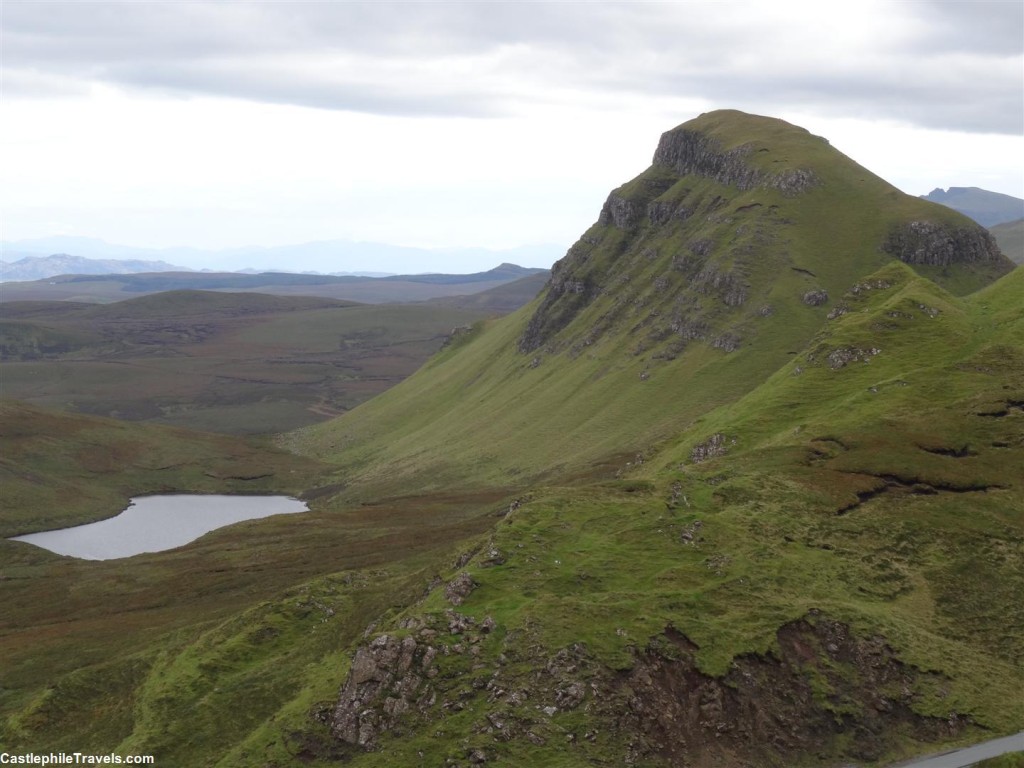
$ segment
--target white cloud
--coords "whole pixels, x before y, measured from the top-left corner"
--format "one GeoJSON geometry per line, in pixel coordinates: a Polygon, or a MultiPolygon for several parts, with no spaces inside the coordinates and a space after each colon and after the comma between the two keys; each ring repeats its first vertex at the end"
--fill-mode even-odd
{"type": "Polygon", "coordinates": [[[937,186],[980,186],[1024,197],[1023,23],[1018,3],[906,3],[878,0],[833,7],[804,2],[534,3],[23,2],[4,0],[3,159],[7,183],[0,191],[6,238],[47,235],[57,220],[74,233],[145,245],[195,244],[209,247],[350,237],[407,244],[505,246],[553,239],[567,245],[594,220],[606,192],[646,168],[661,132],[710,108],[735,108],[783,117],[823,136],[875,172],[915,195],[937,186]]]}

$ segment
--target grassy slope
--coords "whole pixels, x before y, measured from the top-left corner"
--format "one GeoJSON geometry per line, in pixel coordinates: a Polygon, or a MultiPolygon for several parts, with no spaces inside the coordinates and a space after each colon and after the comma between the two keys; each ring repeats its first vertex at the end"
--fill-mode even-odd
{"type": "Polygon", "coordinates": [[[12,400],[0,401],[0,476],[4,491],[0,496],[0,537],[74,525],[103,518],[124,507],[130,495],[174,490],[260,492],[275,489],[296,493],[309,485],[318,465],[264,445],[235,438],[155,426],[139,426],[102,418],[57,413],[12,400]]]}
{"type": "MultiPolygon", "coordinates": [[[[812,307],[801,301],[808,289],[825,288],[833,298],[889,260],[880,249],[888,231],[899,222],[925,220],[975,227],[953,210],[907,196],[829,147],[827,142],[777,120],[717,112],[688,124],[717,138],[726,150],[757,136],[751,161],[770,171],[811,167],[822,183],[797,197],[761,187],[743,192],[704,177],[677,177],[657,165],[612,194],[642,207],[653,201],[691,210],[688,219],[656,226],[645,219],[631,232],[609,223],[596,223],[564,259],[575,279],[594,286],[596,298],[542,348],[525,356],[515,346],[552,287],[535,302],[431,361],[418,375],[342,419],[308,429],[290,442],[292,448],[341,464],[348,480],[365,486],[371,494],[403,482],[439,487],[449,483],[504,484],[520,479],[576,471],[616,454],[634,454],[681,430],[700,413],[743,395],[806,343],[835,303],[812,307]],[[669,325],[673,317],[707,325],[706,340],[732,333],[741,339],[739,351],[730,353],[689,342],[669,325]],[[734,275],[749,294],[741,306],[728,306],[717,291],[699,283],[706,272],[734,275]],[[690,245],[703,240],[713,244],[705,263],[688,257],[690,245]],[[652,199],[650,191],[669,187],[652,199]],[[760,315],[766,304],[773,314],[760,315]]],[[[1002,265],[918,269],[956,293],[972,291],[1009,267],[1002,265]]]]}
{"type": "MultiPolygon", "coordinates": [[[[309,512],[289,521],[279,516],[218,529],[189,545],[171,551],[103,562],[62,557],[23,543],[0,540],[0,748],[110,752],[129,734],[168,758],[167,765],[197,765],[228,748],[311,682],[311,665],[327,665],[388,605],[405,603],[421,593],[438,559],[448,560],[454,542],[479,534],[493,523],[489,515],[504,493],[449,495],[443,498],[398,499],[345,510],[330,506],[312,492],[309,512]],[[173,703],[160,693],[165,666],[187,676],[187,684],[174,689],[173,703]],[[208,705],[196,708],[197,699],[208,696],[208,705]]],[[[321,468],[315,463],[245,439],[51,412],[7,400],[0,407],[0,534],[5,536],[102,519],[123,509],[130,495],[168,491],[297,493],[317,485],[321,468]]]]}
{"type": "MultiPolygon", "coordinates": [[[[620,481],[576,488],[538,490],[532,501],[499,525],[488,545],[508,555],[507,564],[487,568],[478,557],[467,570],[480,586],[459,610],[496,620],[504,641],[490,643],[481,664],[501,670],[497,654],[542,655],[581,641],[600,667],[620,669],[667,626],[673,626],[698,645],[697,663],[708,674],[724,674],[738,654],[771,651],[778,627],[816,610],[849,624],[862,636],[883,635],[910,667],[927,672],[914,685],[915,712],[943,719],[955,711],[985,730],[967,730],[967,739],[1018,730],[1023,719],[1024,612],[1015,596],[1024,591],[1024,412],[1005,403],[1024,401],[1024,310],[1024,272],[1017,272],[964,302],[895,264],[876,275],[891,287],[850,298],[856,310],[828,325],[803,354],[743,399],[710,414],[620,481]],[[832,370],[817,351],[870,344],[883,350],[869,360],[832,370]],[[691,447],[718,430],[736,440],[725,457],[698,464],[690,460],[691,447]],[[701,520],[694,544],[680,537],[701,520]],[[858,504],[857,492],[878,494],[858,504]],[[943,311],[932,318],[920,305],[943,311]]],[[[567,748],[562,740],[541,751],[525,740],[506,744],[471,735],[470,742],[504,759],[574,765],[615,759],[615,739],[567,748]]],[[[362,759],[365,765],[411,764],[420,749],[438,761],[457,754],[451,743],[433,744],[427,728],[362,759]]],[[[540,724],[532,702],[511,714],[533,722],[547,735],[603,727],[568,711],[540,724]]],[[[466,686],[464,724],[452,732],[469,735],[495,706],[466,686]]],[[[503,669],[502,686],[538,687],[529,677],[535,663],[518,670],[503,669]]],[[[858,717],[857,704],[823,696],[819,706],[858,717]]],[[[437,596],[414,609],[413,615],[438,616],[445,603],[437,596]]],[[[894,728],[887,750],[914,752],[894,728]]]]}
{"type": "MultiPolygon", "coordinates": [[[[720,675],[739,654],[775,650],[779,626],[817,610],[850,625],[863,638],[881,633],[913,671],[912,708],[922,718],[965,713],[973,723],[958,739],[1019,728],[1023,618],[1020,613],[1024,448],[1021,442],[1022,335],[1020,271],[962,300],[878,254],[879,216],[914,218],[933,209],[894,195],[895,213],[866,192],[844,217],[810,195],[825,194],[828,184],[797,201],[767,192],[729,193],[731,212],[755,200],[779,205],[778,221],[760,222],[769,239],[762,262],[741,264],[749,286],[765,292],[724,310],[711,296],[690,293],[715,333],[740,329],[744,344],[732,354],[696,342],[662,356],[677,339],[651,336],[651,312],[680,289],[657,287],[681,241],[710,237],[722,247],[713,264],[724,269],[739,221],[698,221],[700,229],[657,232],[642,223],[639,244],[619,249],[626,236],[609,224],[590,230],[590,264],[615,261],[632,281],[628,291],[602,293],[538,355],[513,351],[536,308],[475,328],[406,382],[335,423],[296,434],[291,444],[334,461],[340,486],[325,487],[307,527],[262,527],[258,546],[232,533],[133,568],[65,566],[60,583],[80,583],[76,638],[101,633],[66,661],[25,650],[24,635],[11,646],[33,662],[7,701],[6,739],[22,747],[85,743],[158,753],[166,765],[288,765],[301,758],[326,764],[345,754],[357,765],[413,765],[463,761],[476,746],[508,764],[621,765],[632,735],[615,725],[631,694],[618,682],[670,624],[696,642],[698,669],[720,675]],[[324,724],[367,620],[377,617],[374,632],[407,633],[398,620],[411,617],[444,625],[442,590],[424,591],[434,573],[452,577],[454,552],[468,536],[505,554],[506,563],[489,567],[480,553],[464,567],[479,585],[459,610],[498,623],[472,659],[454,648],[461,640],[441,634],[437,705],[423,722],[411,713],[398,736],[384,738],[380,752],[350,753],[331,741],[324,724]],[[88,603],[113,585],[142,601],[172,591],[157,631],[121,633],[124,653],[108,666],[90,666],[109,645],[112,620],[88,603]],[[586,644],[583,678],[598,685],[578,710],[540,714],[557,692],[537,669],[577,641],[586,644]],[[541,740],[498,740],[485,719],[498,706],[503,717],[527,724],[541,740]],[[727,455],[694,465],[690,450],[716,432],[726,435],[727,455]],[[482,684],[497,672],[503,687],[533,691],[524,703],[496,702],[482,684]],[[833,299],[822,308],[802,304],[809,277],[789,267],[810,270],[833,299]],[[836,349],[865,350],[860,360],[833,371],[826,362],[836,349]],[[199,602],[175,586],[175,575],[196,568],[199,602]],[[493,512],[512,492],[526,502],[494,527],[493,512]],[[833,218],[791,225],[806,202],[833,218]],[[888,287],[843,294],[875,270],[888,287]],[[416,486],[422,496],[353,505],[416,486]],[[842,299],[850,311],[832,322],[824,317],[842,299]],[[494,489],[458,496],[451,489],[471,485],[494,489]],[[77,668],[46,691],[40,682],[77,668]],[[776,312],[762,319],[756,310],[767,300],[776,312]],[[603,333],[583,343],[610,316],[603,333]]],[[[838,722],[857,722],[863,705],[817,679],[814,701],[838,722]]],[[[662,192],[701,209],[724,189],[712,181],[662,192]]],[[[816,765],[849,754],[842,737],[817,751],[788,759],[816,765]]],[[[900,725],[884,733],[883,755],[920,749],[900,725]]],[[[972,278],[957,270],[935,275],[956,293],[968,292],[972,278]]],[[[43,612],[18,602],[26,633],[40,632],[43,612]]],[[[776,155],[791,139],[767,134],[776,155]]],[[[840,665],[833,673],[849,683],[854,672],[840,665]]],[[[863,184],[892,194],[867,175],[863,184]]],[[[836,184],[857,185],[836,170],[836,184]]]]}
{"type": "Polygon", "coordinates": [[[1016,221],[993,226],[990,230],[998,242],[1002,252],[1018,264],[1024,263],[1024,220],[1016,221]]]}
{"type": "MultiPolygon", "coordinates": [[[[434,567],[450,579],[452,558],[390,564],[385,592],[357,593],[343,576],[316,580],[208,630],[197,642],[168,647],[137,692],[136,717],[124,749],[155,750],[170,764],[285,765],[299,753],[327,764],[344,753],[357,765],[417,765],[464,759],[471,747],[512,764],[620,765],[630,740],[610,713],[628,711],[628,692],[611,683],[671,626],[695,642],[697,667],[708,675],[722,675],[741,654],[774,652],[778,627],[817,612],[850,625],[859,637],[883,636],[912,674],[909,697],[918,716],[944,722],[954,711],[971,722],[957,737],[966,741],[1018,729],[1024,715],[1021,700],[1024,616],[1015,597],[1024,587],[1023,412],[1006,404],[1024,402],[1022,271],[967,299],[957,299],[896,263],[870,277],[871,288],[845,297],[851,311],[826,325],[793,360],[745,397],[709,413],[638,464],[570,485],[534,485],[520,506],[480,540],[486,547],[464,567],[479,586],[457,610],[498,624],[470,665],[455,649],[439,661],[439,702],[423,721],[411,714],[401,738],[386,738],[376,753],[339,752],[313,715],[328,712],[351,659],[345,648],[374,613],[367,600],[398,606],[376,624],[376,632],[402,633],[402,618],[443,625],[447,605],[440,590],[422,591],[434,567]],[[582,676],[600,687],[581,709],[542,716],[537,707],[554,702],[556,693],[535,671],[578,642],[587,647],[582,676]],[[497,739],[487,733],[486,716],[496,711],[545,740],[497,739]],[[729,436],[726,456],[694,464],[690,449],[717,431],[729,436]],[[519,705],[496,700],[473,681],[497,673],[504,689],[533,692],[519,705]],[[882,351],[837,370],[824,363],[831,350],[872,347],[882,351]],[[507,559],[499,566],[484,563],[495,548],[507,559]],[[358,616],[358,627],[343,619],[344,610],[358,616]],[[441,707],[459,700],[458,713],[441,707]]],[[[860,717],[863,704],[820,682],[818,706],[838,719],[860,717]]],[[[843,739],[812,755],[763,756],[763,765],[820,765],[843,760],[843,739]]],[[[881,758],[929,750],[896,724],[882,736],[881,758]]],[[[436,642],[452,649],[461,638],[441,636],[436,642]]],[[[390,515],[419,503],[397,501],[390,515]]]]}

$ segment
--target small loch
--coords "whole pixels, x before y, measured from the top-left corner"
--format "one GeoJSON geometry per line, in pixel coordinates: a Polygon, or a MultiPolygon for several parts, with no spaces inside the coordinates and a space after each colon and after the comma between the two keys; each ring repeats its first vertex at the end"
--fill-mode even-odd
{"type": "Polygon", "coordinates": [[[182,546],[213,530],[239,522],[282,514],[291,514],[308,511],[305,503],[292,497],[276,496],[174,494],[145,496],[132,499],[127,509],[115,517],[85,525],[13,537],[12,540],[30,543],[58,554],[92,560],[104,560],[128,557],[139,554],[164,551],[182,546]]]}

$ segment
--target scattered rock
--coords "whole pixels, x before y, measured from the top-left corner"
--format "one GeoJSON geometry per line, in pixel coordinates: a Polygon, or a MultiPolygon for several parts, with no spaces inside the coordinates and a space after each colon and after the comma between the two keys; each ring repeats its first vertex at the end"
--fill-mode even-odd
{"type": "Polygon", "coordinates": [[[830,368],[837,370],[844,367],[849,364],[858,361],[866,363],[870,361],[870,358],[880,353],[880,349],[873,347],[869,349],[864,349],[852,347],[843,347],[832,351],[826,358],[830,368]]]}
{"type": "Polygon", "coordinates": [[[506,556],[497,547],[492,544],[485,553],[484,559],[480,561],[480,567],[485,568],[495,567],[505,564],[507,560],[506,556]]]}
{"type": "MultiPolygon", "coordinates": [[[[695,446],[691,451],[691,461],[694,463],[699,463],[725,454],[727,449],[726,445],[727,439],[725,435],[721,433],[715,433],[705,441],[695,446]]],[[[731,442],[735,443],[735,439],[731,442]]]]}
{"type": "Polygon", "coordinates": [[[473,618],[463,614],[450,610],[445,612],[448,620],[448,628],[451,635],[462,634],[474,626],[475,622],[473,618]]]}
{"type": "Polygon", "coordinates": [[[828,295],[826,290],[822,289],[815,289],[805,293],[802,298],[804,303],[810,306],[818,306],[822,305],[828,301],[828,295]]]}
{"type": "Polygon", "coordinates": [[[561,710],[572,710],[579,706],[583,701],[585,697],[586,689],[582,682],[574,681],[563,687],[556,689],[555,696],[556,703],[561,710]]]}
{"type": "Polygon", "coordinates": [[[680,534],[680,539],[685,543],[691,545],[700,540],[699,533],[703,525],[702,521],[696,520],[684,527],[680,534]]]}
{"type": "Polygon", "coordinates": [[[462,572],[445,586],[444,593],[447,600],[454,605],[461,605],[465,598],[476,588],[477,585],[468,572],[462,572]]]}

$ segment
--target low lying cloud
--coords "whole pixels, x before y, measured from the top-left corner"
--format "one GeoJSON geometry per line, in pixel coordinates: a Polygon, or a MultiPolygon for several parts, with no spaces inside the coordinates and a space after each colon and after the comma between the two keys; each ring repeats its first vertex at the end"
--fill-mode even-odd
{"type": "Polygon", "coordinates": [[[661,3],[403,3],[399,4],[234,2],[144,3],[81,2],[9,3],[4,12],[4,91],[11,97],[67,94],[96,82],[132,89],[215,96],[385,115],[485,117],[521,113],[557,92],[612,103],[620,95],[700,99],[716,104],[772,113],[808,109],[837,116],[895,119],[928,128],[1011,134],[1024,133],[1024,12],[1017,2],[949,2],[903,3],[875,0],[825,12],[820,4],[795,2],[661,3]]]}

